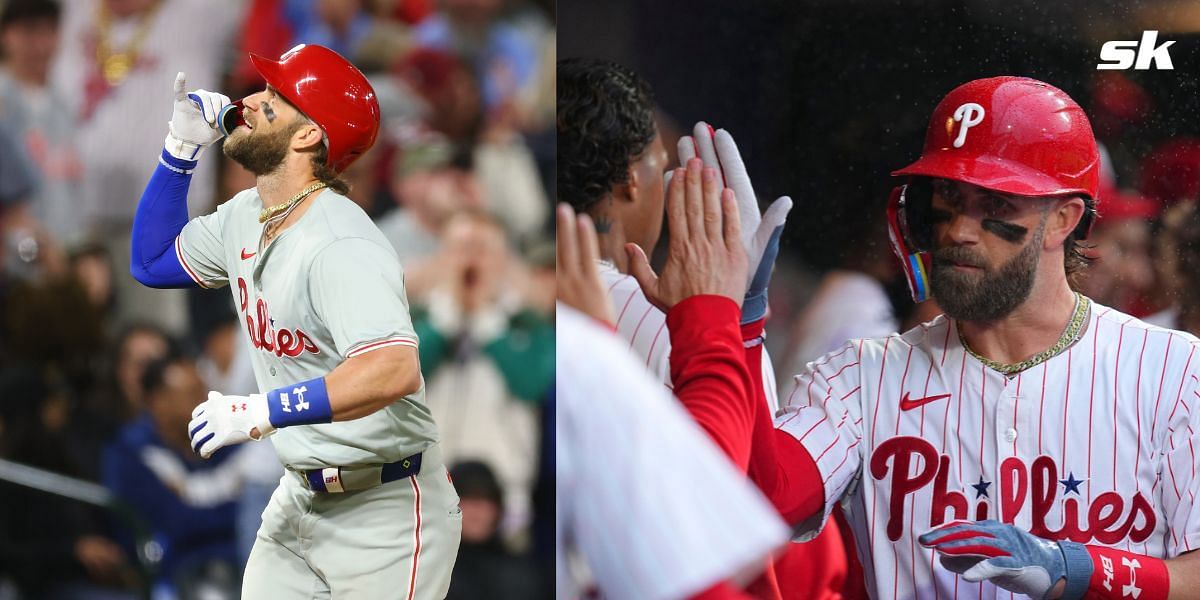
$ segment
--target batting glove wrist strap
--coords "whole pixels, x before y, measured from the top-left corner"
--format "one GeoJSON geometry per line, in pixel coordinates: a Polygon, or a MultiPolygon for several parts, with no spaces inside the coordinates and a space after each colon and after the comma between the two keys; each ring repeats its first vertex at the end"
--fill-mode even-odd
{"type": "Polygon", "coordinates": [[[269,424],[272,429],[300,425],[327,423],[332,422],[332,411],[324,378],[322,377],[272,390],[266,394],[267,404],[269,412],[269,424]]]}
{"type": "Polygon", "coordinates": [[[1065,564],[1065,579],[1066,583],[1062,598],[1066,600],[1072,600],[1085,597],[1094,569],[1093,561],[1085,546],[1076,542],[1060,541],[1058,544],[1063,556],[1065,564]]]}

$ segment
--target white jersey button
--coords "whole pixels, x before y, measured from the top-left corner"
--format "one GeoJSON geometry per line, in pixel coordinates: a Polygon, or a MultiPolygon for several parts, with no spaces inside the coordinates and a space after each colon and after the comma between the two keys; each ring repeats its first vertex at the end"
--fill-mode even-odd
{"type": "Polygon", "coordinates": [[[1004,433],[1004,437],[1005,441],[1009,442],[1013,442],[1017,437],[1017,431],[1012,428],[1008,428],[1004,433]]]}

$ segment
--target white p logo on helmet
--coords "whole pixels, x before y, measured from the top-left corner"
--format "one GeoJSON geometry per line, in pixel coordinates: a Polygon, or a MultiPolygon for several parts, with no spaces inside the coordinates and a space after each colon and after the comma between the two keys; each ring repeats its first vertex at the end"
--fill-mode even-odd
{"type": "Polygon", "coordinates": [[[954,113],[953,120],[961,122],[961,124],[958,135],[953,143],[954,147],[958,148],[963,146],[969,129],[981,123],[985,114],[984,108],[980,105],[976,103],[967,103],[958,107],[954,113]]]}

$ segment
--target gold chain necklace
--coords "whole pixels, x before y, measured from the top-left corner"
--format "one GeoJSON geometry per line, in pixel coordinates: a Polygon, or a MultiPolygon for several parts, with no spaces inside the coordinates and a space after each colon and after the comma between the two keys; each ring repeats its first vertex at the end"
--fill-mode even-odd
{"type": "Polygon", "coordinates": [[[260,223],[264,223],[275,215],[292,207],[308,195],[317,190],[327,187],[327,184],[323,182],[317,182],[302,190],[287,201],[262,210],[259,217],[260,223]]]}
{"type": "Polygon", "coordinates": [[[1057,355],[1079,339],[1090,307],[1090,300],[1076,291],[1076,302],[1074,311],[1070,321],[1057,342],[1050,348],[1018,363],[1010,364],[1003,363],[983,357],[969,347],[963,335],[961,328],[958,328],[958,336],[961,344],[970,355],[989,368],[1007,376],[1015,374],[1037,365],[1057,355]]]}
{"type": "Polygon", "coordinates": [[[161,3],[156,3],[140,17],[140,21],[132,39],[122,51],[113,51],[111,42],[112,16],[104,2],[99,2],[96,16],[98,37],[95,52],[96,58],[106,82],[111,86],[117,86],[126,78],[135,65],[141,48],[144,43],[161,3]]]}

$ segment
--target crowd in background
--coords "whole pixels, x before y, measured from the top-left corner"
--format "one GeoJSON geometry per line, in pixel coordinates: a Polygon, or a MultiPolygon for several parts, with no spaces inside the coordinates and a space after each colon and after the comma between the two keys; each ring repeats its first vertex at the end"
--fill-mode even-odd
{"type": "MultiPolygon", "coordinates": [[[[463,509],[463,539],[449,597],[536,598],[550,595],[549,532],[553,517],[548,465],[552,417],[545,408],[554,374],[554,266],[548,217],[554,182],[554,2],[515,0],[0,0],[0,458],[105,486],[122,508],[114,510],[0,480],[0,598],[132,598],[151,590],[155,598],[234,598],[262,509],[283,472],[268,442],[225,449],[203,462],[190,450],[186,430],[191,411],[211,389],[233,394],[256,393],[244,329],[229,290],[149,290],[128,275],[130,229],[135,209],[163,144],[176,72],[187,72],[188,87],[219,91],[236,100],[264,87],[247,56],[251,51],[274,59],[298,43],[324,44],[352,60],[373,81],[384,117],[376,146],[344,173],[352,197],[394,243],[404,269],[426,389],[463,509]]],[[[192,217],[208,213],[256,180],[237,164],[213,150],[194,173],[188,199],[192,217]]]]}

